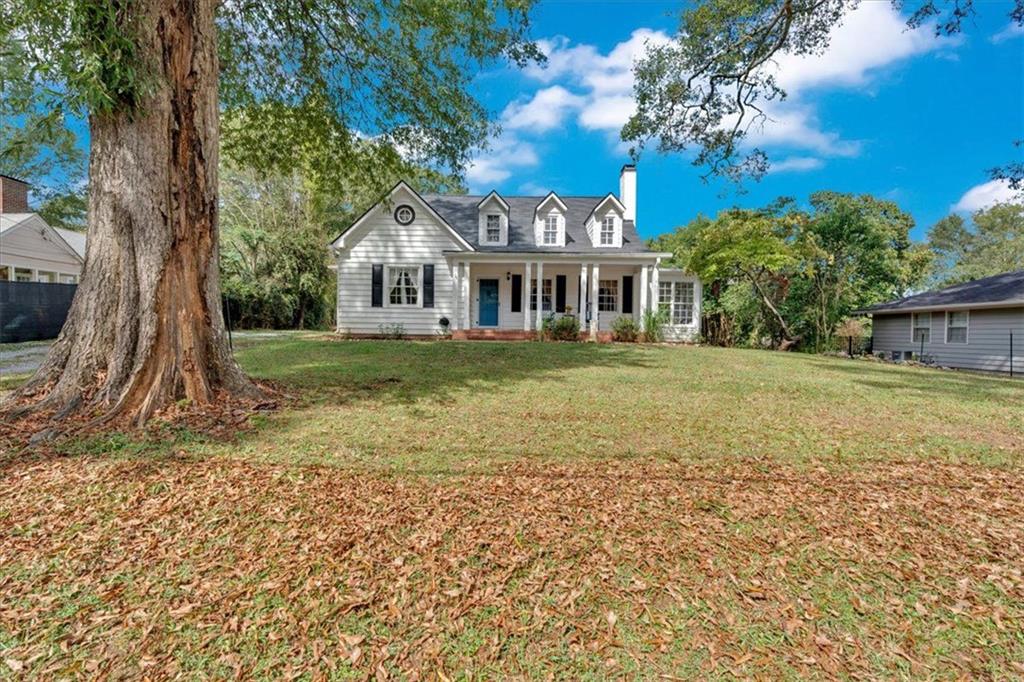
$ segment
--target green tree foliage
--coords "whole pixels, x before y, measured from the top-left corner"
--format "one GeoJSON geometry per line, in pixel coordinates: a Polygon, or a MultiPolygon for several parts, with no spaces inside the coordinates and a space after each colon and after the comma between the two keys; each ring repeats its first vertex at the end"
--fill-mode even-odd
{"type": "MultiPolygon", "coordinates": [[[[682,13],[674,42],[650,47],[647,55],[635,66],[637,111],[622,129],[622,139],[633,144],[634,157],[653,139],[661,152],[695,151],[693,164],[707,168],[706,177],[714,175],[738,180],[744,177],[760,178],[768,170],[768,158],[762,150],[743,146],[748,129],[766,122],[764,103],[786,98],[770,67],[778,54],[809,55],[826,51],[831,31],[860,0],[700,0],[686,6],[682,13]]],[[[899,10],[910,9],[909,28],[917,28],[932,21],[938,34],[954,34],[975,14],[975,0],[890,0],[899,10]]],[[[1018,162],[990,170],[991,176],[1006,178],[1016,187],[1024,178],[1024,166],[1018,162]]],[[[1005,0],[1012,22],[1024,26],[1024,0],[1005,0]]]]}
{"type": "Polygon", "coordinates": [[[50,226],[82,231],[86,230],[87,206],[87,189],[81,188],[69,187],[61,190],[44,190],[38,193],[41,198],[36,211],[50,226]]]}
{"type": "Polygon", "coordinates": [[[930,258],[922,245],[912,246],[908,233],[914,225],[912,217],[890,201],[879,200],[867,195],[856,196],[831,192],[819,192],[810,197],[812,212],[803,223],[798,242],[801,269],[794,278],[787,303],[799,319],[798,332],[819,349],[829,344],[838,325],[852,310],[901,295],[913,283],[922,281],[930,258]]]}
{"type": "Polygon", "coordinates": [[[694,247],[689,256],[687,267],[706,281],[741,281],[748,285],[764,311],[775,345],[787,347],[794,341],[789,322],[782,314],[779,306],[785,299],[789,284],[787,275],[796,265],[794,239],[798,229],[799,214],[774,208],[758,211],[736,209],[723,212],[715,221],[703,223],[697,230],[694,247]]]}
{"type": "Polygon", "coordinates": [[[26,56],[19,42],[4,42],[0,50],[0,173],[26,181],[38,188],[45,184],[54,184],[71,186],[81,178],[84,172],[84,154],[78,145],[76,136],[69,127],[65,109],[58,93],[40,86],[31,79],[26,56]]]}
{"type": "MultiPolygon", "coordinates": [[[[491,129],[486,110],[471,94],[468,86],[480,67],[500,57],[519,64],[544,58],[527,36],[530,0],[476,0],[464,3],[440,3],[429,0],[367,0],[304,2],[289,0],[257,0],[217,4],[216,23],[220,64],[219,97],[226,116],[225,143],[236,159],[246,155],[246,163],[285,175],[301,167],[341,186],[345,172],[367,156],[366,139],[376,140],[377,163],[361,167],[380,186],[403,162],[396,150],[401,150],[403,158],[460,173],[474,148],[483,143],[491,129]]],[[[130,5],[123,0],[30,0],[0,5],[0,45],[14,46],[5,69],[24,85],[16,105],[5,93],[4,102],[20,110],[83,114],[143,110],[153,83],[149,67],[136,49],[135,32],[144,28],[129,25],[130,5]]],[[[50,117],[51,145],[65,133],[50,117]]]]}
{"type": "Polygon", "coordinates": [[[969,225],[960,215],[952,214],[942,219],[932,226],[928,234],[928,245],[934,255],[933,281],[937,285],[946,285],[1001,273],[1024,269],[1024,204],[1004,203],[974,212],[969,225]]]}
{"type": "Polygon", "coordinates": [[[924,280],[931,258],[926,246],[909,241],[913,220],[893,203],[869,197],[820,191],[810,197],[810,210],[799,209],[790,200],[781,200],[762,210],[728,210],[713,220],[701,217],[654,242],[656,249],[673,251],[675,263],[697,274],[705,282],[704,329],[708,341],[723,344],[764,345],[782,349],[798,346],[819,351],[830,344],[837,328],[854,309],[901,295],[924,280]]]}

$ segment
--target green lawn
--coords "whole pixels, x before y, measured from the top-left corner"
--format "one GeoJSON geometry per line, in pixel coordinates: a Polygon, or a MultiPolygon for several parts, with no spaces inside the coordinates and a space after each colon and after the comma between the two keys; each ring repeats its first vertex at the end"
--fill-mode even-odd
{"type": "Polygon", "coordinates": [[[361,679],[373,675],[448,679],[933,678],[1006,678],[1024,676],[1024,381],[789,354],[711,348],[568,344],[344,341],[311,334],[236,337],[237,356],[248,372],[281,385],[295,399],[228,443],[177,428],[67,442],[57,452],[11,455],[0,460],[0,676],[251,678],[361,679]]]}
{"type": "Polygon", "coordinates": [[[784,462],[852,465],[882,458],[999,463],[1017,462],[1024,447],[1024,382],[975,375],[799,355],[729,349],[625,345],[322,341],[294,338],[286,341],[254,344],[239,350],[239,359],[250,373],[294,387],[304,399],[303,407],[269,418],[268,427],[243,437],[229,452],[250,458],[413,471],[456,471],[485,468],[507,461],[571,461],[644,457],[681,461],[763,456],[784,462]]]}

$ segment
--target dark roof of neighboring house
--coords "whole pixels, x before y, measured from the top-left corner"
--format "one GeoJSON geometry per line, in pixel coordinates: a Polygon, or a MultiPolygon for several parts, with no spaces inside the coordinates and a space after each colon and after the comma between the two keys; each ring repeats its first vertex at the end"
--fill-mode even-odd
{"type": "Polygon", "coordinates": [[[940,309],[948,307],[968,308],[972,306],[991,307],[1020,305],[1024,306],[1024,270],[1020,270],[982,278],[880,304],[856,311],[858,313],[879,313],[931,309],[940,309]]]}
{"type": "Polygon", "coordinates": [[[495,246],[480,243],[478,228],[479,204],[486,195],[438,195],[434,194],[421,197],[475,249],[487,252],[546,252],[561,253],[590,252],[606,254],[610,252],[641,253],[650,252],[639,236],[634,221],[623,221],[623,242],[621,250],[607,247],[594,247],[586,232],[585,223],[590,214],[608,196],[557,196],[567,207],[565,219],[566,242],[564,247],[537,245],[534,236],[534,214],[537,207],[548,196],[501,196],[509,205],[509,237],[507,246],[495,246]]]}

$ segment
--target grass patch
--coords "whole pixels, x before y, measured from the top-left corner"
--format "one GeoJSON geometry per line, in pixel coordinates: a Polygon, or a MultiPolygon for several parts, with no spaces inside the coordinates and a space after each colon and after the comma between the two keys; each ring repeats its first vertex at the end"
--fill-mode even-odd
{"type": "Polygon", "coordinates": [[[142,436],[115,433],[63,443],[61,456],[0,459],[0,678],[129,677],[364,679],[377,674],[455,679],[762,678],[1012,678],[1024,675],[1023,505],[1021,383],[1004,379],[786,354],[706,348],[574,344],[338,341],[314,334],[235,338],[239,360],[250,374],[281,382],[299,401],[225,444],[170,426],[142,436]]]}

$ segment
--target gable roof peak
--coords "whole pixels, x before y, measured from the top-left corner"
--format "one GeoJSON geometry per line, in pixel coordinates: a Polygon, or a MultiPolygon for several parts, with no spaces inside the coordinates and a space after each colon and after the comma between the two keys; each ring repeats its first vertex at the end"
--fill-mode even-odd
{"type": "Polygon", "coordinates": [[[495,190],[493,190],[486,195],[478,202],[477,207],[479,208],[489,201],[493,198],[499,202],[507,213],[510,209],[508,202],[495,190]]]}
{"type": "Polygon", "coordinates": [[[555,201],[562,212],[566,212],[568,208],[566,204],[554,191],[550,191],[537,205],[534,212],[535,218],[541,208],[551,201],[555,201]]]}

